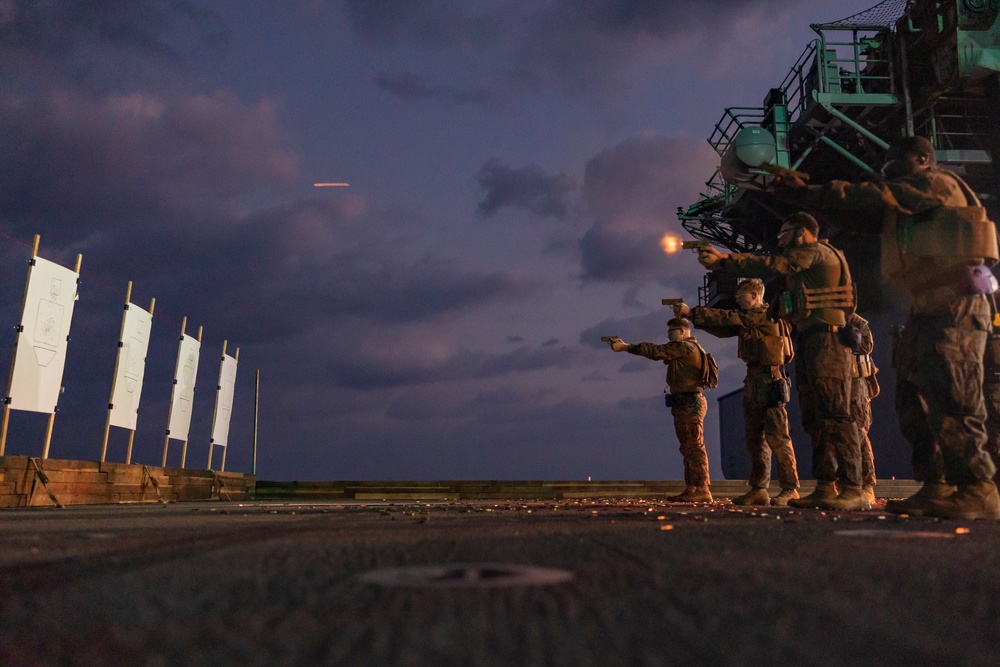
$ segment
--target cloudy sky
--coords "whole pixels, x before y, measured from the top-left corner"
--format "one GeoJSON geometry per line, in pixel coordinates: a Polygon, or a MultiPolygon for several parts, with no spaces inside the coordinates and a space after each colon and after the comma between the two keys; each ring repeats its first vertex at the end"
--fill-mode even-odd
{"type": "MultiPolygon", "coordinates": [[[[32,236],[41,235],[41,256],[68,265],[82,252],[82,280],[50,455],[55,458],[98,459],[127,280],[137,305],[157,299],[133,461],[159,465],[181,318],[192,335],[203,326],[203,344],[187,465],[205,467],[220,351],[241,349],[227,470],[250,471],[255,369],[260,371],[258,475],[272,479],[678,479],[681,463],[662,393],[665,366],[608,350],[600,335],[663,342],[668,313],[658,302],[669,295],[695,299],[702,275],[693,254],[665,256],[657,242],[665,232],[681,233],[675,209],[695,202],[717,161],[706,140],[726,106],[759,106],[814,36],[808,23],[840,19],[876,4],[875,0],[433,0],[419,1],[0,0],[0,264],[0,366],[9,370],[32,236]],[[314,188],[314,182],[350,182],[349,188],[314,188]]],[[[729,342],[701,337],[722,364],[722,386],[709,395],[708,441],[717,476],[717,397],[742,385],[742,371],[729,342]]],[[[6,453],[41,455],[46,417],[14,412],[6,453]]],[[[126,435],[113,428],[108,459],[123,462],[126,435]]],[[[172,442],[169,464],[179,464],[180,444],[172,442]]]]}

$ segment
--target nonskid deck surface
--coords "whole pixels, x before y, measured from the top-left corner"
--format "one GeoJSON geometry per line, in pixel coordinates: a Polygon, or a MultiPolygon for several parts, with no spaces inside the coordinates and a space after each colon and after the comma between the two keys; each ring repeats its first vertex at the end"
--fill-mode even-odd
{"type": "Polygon", "coordinates": [[[660,499],[562,499],[558,500],[332,501],[207,502],[0,510],[0,664],[164,664],[537,665],[676,664],[828,664],[836,662],[994,664],[1000,659],[1000,581],[988,574],[1000,568],[1000,522],[964,522],[892,516],[878,511],[841,513],[779,508],[737,508],[724,499],[711,504],[672,504],[660,499]]]}

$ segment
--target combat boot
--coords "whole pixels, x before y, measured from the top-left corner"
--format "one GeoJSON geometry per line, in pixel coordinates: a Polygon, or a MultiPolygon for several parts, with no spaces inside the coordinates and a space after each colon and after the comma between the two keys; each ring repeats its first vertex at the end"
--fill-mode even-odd
{"type": "Polygon", "coordinates": [[[752,487],[750,490],[741,496],[732,499],[732,503],[735,505],[747,506],[748,505],[769,505],[770,499],[767,490],[762,488],[752,487]]]}
{"type": "Polygon", "coordinates": [[[787,506],[791,500],[796,500],[800,498],[798,491],[795,489],[784,489],[771,499],[771,504],[775,506],[787,506]]]}
{"type": "Polygon", "coordinates": [[[837,495],[834,481],[817,481],[815,490],[810,494],[802,498],[792,499],[788,500],[788,506],[799,508],[818,508],[823,507],[822,502],[836,498],[837,495]]]}
{"type": "Polygon", "coordinates": [[[924,513],[928,516],[947,519],[985,519],[1000,520],[1000,495],[994,482],[989,479],[958,485],[956,492],[945,498],[927,501],[924,513]]]}
{"type": "Polygon", "coordinates": [[[866,510],[871,509],[871,505],[866,496],[865,492],[861,486],[848,485],[843,484],[843,492],[834,497],[819,501],[819,506],[826,509],[845,511],[856,510],[866,510]]]}
{"type": "Polygon", "coordinates": [[[863,485],[863,493],[870,506],[874,505],[876,500],[875,491],[873,485],[863,485]]]}
{"type": "Polygon", "coordinates": [[[955,487],[938,480],[925,482],[919,491],[907,499],[894,499],[887,501],[885,511],[895,514],[905,514],[915,517],[924,516],[927,503],[933,500],[939,500],[947,498],[955,492],[955,487]]]}
{"type": "Polygon", "coordinates": [[[680,494],[673,496],[669,496],[665,499],[670,502],[713,502],[713,497],[707,484],[700,486],[689,486],[680,494]]]}

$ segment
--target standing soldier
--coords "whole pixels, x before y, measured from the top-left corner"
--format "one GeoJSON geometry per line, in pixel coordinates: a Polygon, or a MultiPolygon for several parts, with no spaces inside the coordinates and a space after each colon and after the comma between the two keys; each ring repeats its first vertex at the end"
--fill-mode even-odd
{"type": "Polygon", "coordinates": [[[868,321],[855,312],[847,316],[845,330],[854,358],[852,370],[851,403],[851,412],[859,433],[861,452],[861,470],[863,490],[869,503],[875,503],[874,487],[877,483],[872,446],[868,435],[872,423],[871,400],[879,394],[879,387],[876,377],[878,369],[871,360],[874,343],[868,321]]]}
{"type": "Polygon", "coordinates": [[[992,478],[996,469],[986,450],[986,410],[983,397],[983,359],[992,317],[986,295],[995,290],[995,280],[986,265],[1000,259],[995,226],[988,220],[978,198],[959,176],[937,167],[933,145],[923,137],[903,137],[890,145],[882,171],[888,180],[883,182],[852,183],[836,180],[821,186],[809,186],[795,174],[780,175],[775,181],[781,195],[833,217],[832,222],[849,231],[881,234],[882,279],[905,287],[914,299],[907,325],[896,338],[897,408],[901,429],[913,447],[914,476],[924,485],[913,497],[886,505],[891,512],[966,519],[1000,519],[1000,496],[992,478]]]}
{"type": "Polygon", "coordinates": [[[813,449],[813,475],[817,482],[813,493],[788,503],[795,507],[817,507],[841,510],[870,509],[862,489],[859,438],[850,410],[850,397],[852,357],[848,348],[841,343],[837,332],[845,325],[845,313],[853,311],[854,294],[847,262],[840,251],[818,237],[818,222],[808,213],[795,213],[784,220],[778,238],[781,254],[765,255],[746,253],[725,254],[711,247],[699,249],[698,261],[707,268],[738,276],[754,277],[785,276],[788,291],[778,297],[779,312],[797,327],[798,339],[796,366],[796,382],[804,427],[811,437],[813,449]],[[843,488],[837,489],[838,478],[843,488]]]}
{"type": "Polygon", "coordinates": [[[691,324],[687,319],[673,318],[668,323],[668,344],[643,343],[630,344],[617,337],[610,338],[610,348],[616,352],[625,351],[664,363],[668,367],[666,380],[669,390],[665,395],[666,405],[670,408],[683,460],[686,489],[680,494],[666,499],[675,502],[711,502],[713,498],[710,490],[709,465],[704,440],[704,418],[707,411],[707,402],[702,392],[717,385],[716,363],[691,334],[691,324]]]}
{"type": "Polygon", "coordinates": [[[739,336],[738,357],[747,364],[747,374],[744,381],[743,406],[746,447],[751,460],[750,490],[732,501],[738,505],[787,505],[789,500],[798,498],[799,483],[794,452],[789,432],[786,404],[789,398],[789,382],[784,367],[794,357],[790,335],[791,328],[785,320],[769,318],[763,300],[765,288],[761,279],[751,278],[741,282],[736,290],[737,310],[696,307],[692,309],[683,303],[674,306],[675,316],[689,317],[695,326],[719,337],[739,336]],[[772,500],[768,493],[772,452],[777,460],[780,491],[772,500]]]}

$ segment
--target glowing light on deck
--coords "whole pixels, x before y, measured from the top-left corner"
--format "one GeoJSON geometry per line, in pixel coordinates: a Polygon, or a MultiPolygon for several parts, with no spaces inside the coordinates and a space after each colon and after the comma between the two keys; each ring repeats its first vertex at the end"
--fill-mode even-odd
{"type": "Polygon", "coordinates": [[[349,183],[313,183],[314,187],[349,187],[349,183]]]}
{"type": "Polygon", "coordinates": [[[669,254],[675,253],[681,250],[682,246],[682,241],[678,236],[671,234],[666,234],[661,239],[661,245],[664,251],[669,254]]]}

